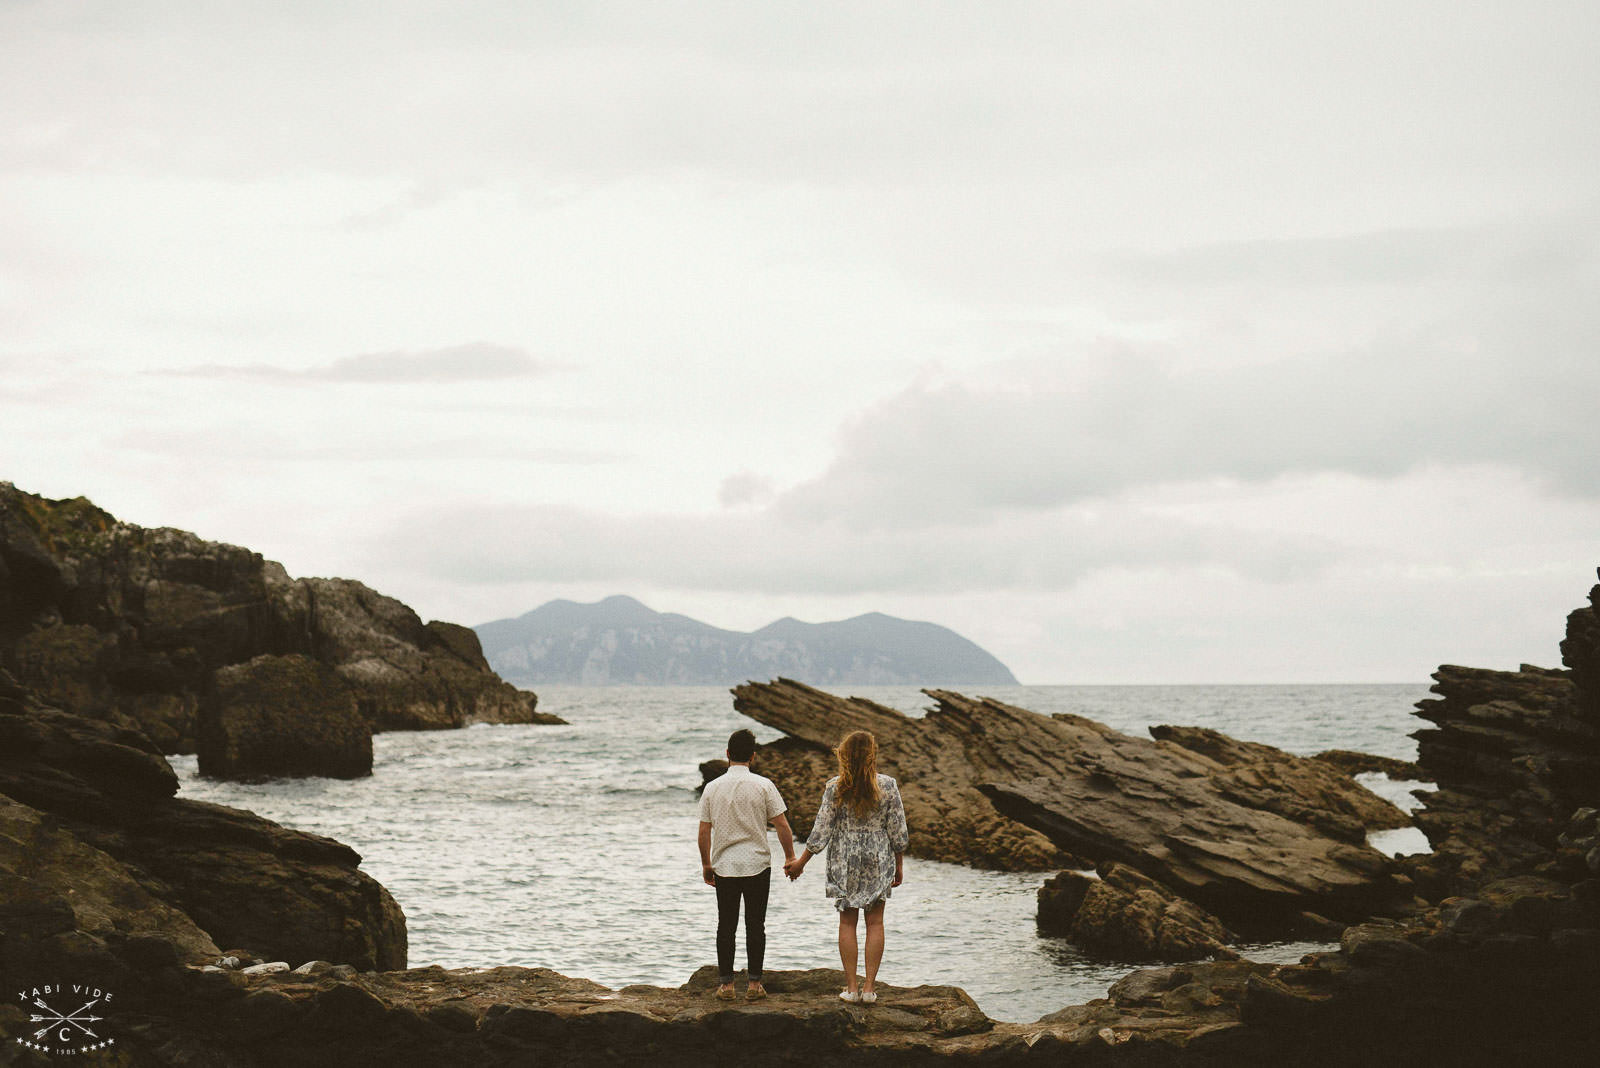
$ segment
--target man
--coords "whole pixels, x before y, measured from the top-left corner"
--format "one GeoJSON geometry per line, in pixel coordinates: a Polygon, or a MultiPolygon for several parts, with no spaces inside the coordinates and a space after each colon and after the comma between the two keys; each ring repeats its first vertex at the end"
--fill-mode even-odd
{"type": "Polygon", "coordinates": [[[794,860],[793,836],[785,815],[786,806],[775,784],[749,769],[757,743],[752,732],[742,728],[729,737],[726,754],[729,764],[727,772],[706,784],[701,796],[698,841],[704,883],[715,887],[718,907],[717,950],[721,982],[715,996],[724,1001],[735,997],[733,968],[736,929],[742,900],[744,910],[748,976],[747,1001],[767,997],[762,981],[765,944],[764,922],[770,886],[771,860],[766,831],[769,821],[776,831],[787,862],[794,860]]]}

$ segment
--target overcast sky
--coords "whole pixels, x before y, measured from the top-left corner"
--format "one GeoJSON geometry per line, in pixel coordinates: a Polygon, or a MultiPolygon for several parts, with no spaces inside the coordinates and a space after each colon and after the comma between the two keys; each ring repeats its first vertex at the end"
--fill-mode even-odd
{"type": "Polygon", "coordinates": [[[1600,5],[1576,3],[729,3],[0,2],[0,478],[51,497],[86,495],[121,518],[250,546],[300,574],[354,576],[433,617],[473,623],[619,592],[732,629],[877,611],[949,625],[997,654],[1025,682],[1424,681],[1438,663],[1555,663],[1564,614],[1588,593],[1600,544],[1600,5]]]}

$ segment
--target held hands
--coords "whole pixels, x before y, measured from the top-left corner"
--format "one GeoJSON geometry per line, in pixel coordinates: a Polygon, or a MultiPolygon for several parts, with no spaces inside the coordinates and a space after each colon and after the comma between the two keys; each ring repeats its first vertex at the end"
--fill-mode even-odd
{"type": "Polygon", "coordinates": [[[784,862],[783,869],[786,876],[792,881],[797,880],[803,871],[809,857],[809,851],[802,851],[796,856],[790,858],[784,862]]]}

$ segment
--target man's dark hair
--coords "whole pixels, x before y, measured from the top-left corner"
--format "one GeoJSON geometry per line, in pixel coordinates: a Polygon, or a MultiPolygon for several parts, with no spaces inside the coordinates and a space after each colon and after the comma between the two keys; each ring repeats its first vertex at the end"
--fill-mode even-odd
{"type": "Polygon", "coordinates": [[[730,735],[727,745],[727,753],[731,762],[748,763],[752,758],[757,744],[754,734],[748,729],[739,729],[730,735]]]}

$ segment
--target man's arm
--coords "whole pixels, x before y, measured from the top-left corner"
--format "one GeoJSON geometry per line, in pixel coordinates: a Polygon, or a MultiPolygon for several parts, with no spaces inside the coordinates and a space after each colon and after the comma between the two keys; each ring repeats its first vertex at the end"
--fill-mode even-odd
{"type": "Polygon", "coordinates": [[[715,877],[710,858],[712,830],[712,823],[702,820],[699,824],[698,837],[698,846],[700,855],[703,881],[708,885],[715,886],[715,877]]]}
{"type": "Polygon", "coordinates": [[[784,853],[786,865],[795,859],[793,837],[791,829],[786,818],[786,814],[780,812],[770,821],[775,830],[784,853]]]}

